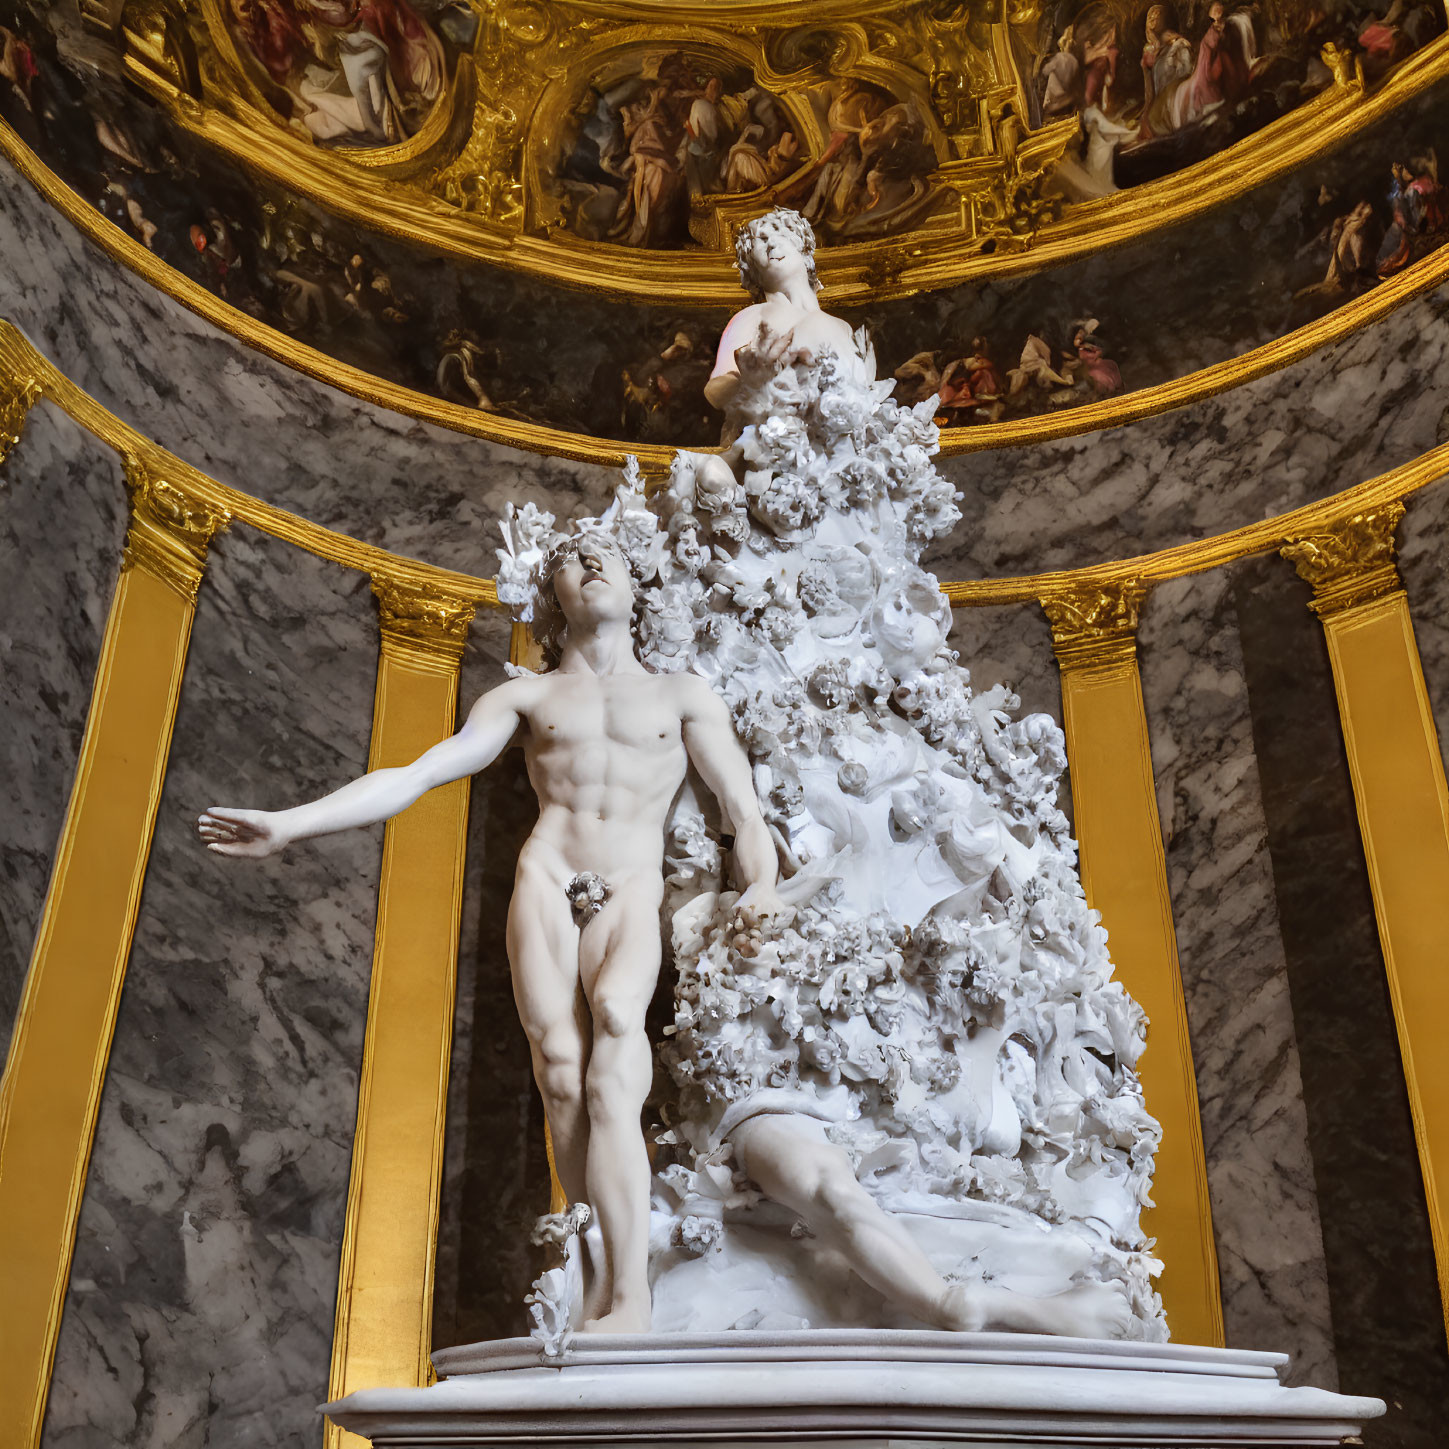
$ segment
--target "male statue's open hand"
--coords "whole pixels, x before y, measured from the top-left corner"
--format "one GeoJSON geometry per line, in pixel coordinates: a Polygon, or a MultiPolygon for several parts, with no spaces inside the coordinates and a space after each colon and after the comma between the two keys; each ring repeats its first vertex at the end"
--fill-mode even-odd
{"type": "Polygon", "coordinates": [[[278,853],[290,843],[292,838],[279,824],[277,812],[213,806],[198,817],[197,832],[208,850],[224,856],[259,859],[278,853]]]}

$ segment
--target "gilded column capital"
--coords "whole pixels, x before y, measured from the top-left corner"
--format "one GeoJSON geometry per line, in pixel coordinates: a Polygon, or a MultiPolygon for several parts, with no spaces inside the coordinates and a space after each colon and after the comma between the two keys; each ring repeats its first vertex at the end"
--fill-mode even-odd
{"type": "Polygon", "coordinates": [[[1396,500],[1373,509],[1343,516],[1325,529],[1286,540],[1279,553],[1294,564],[1300,577],[1312,586],[1314,595],[1309,606],[1322,618],[1381,599],[1401,590],[1402,584],[1395,562],[1395,531],[1406,511],[1403,503],[1396,500]]]}
{"type": "Polygon", "coordinates": [[[1062,669],[1098,669],[1129,665],[1133,661],[1141,606],[1149,590],[1141,580],[1135,577],[1109,583],[1064,585],[1042,595],[1040,601],[1052,629],[1055,653],[1062,669]]]}
{"type": "Polygon", "coordinates": [[[194,604],[206,563],[209,545],[213,537],[229,525],[232,514],[159,475],[147,462],[132,452],[124,457],[126,487],[130,504],[130,517],[122,569],[140,568],[159,578],[194,604]]]}
{"type": "Polygon", "coordinates": [[[26,418],[34,404],[43,394],[43,385],[35,375],[18,372],[10,375],[0,375],[0,466],[4,463],[10,452],[19,442],[26,418]]]}
{"type": "Polygon", "coordinates": [[[476,611],[476,600],[446,593],[414,580],[378,572],[372,574],[372,588],[378,604],[383,651],[415,661],[421,658],[456,667],[466,645],[469,627],[476,611]]]}

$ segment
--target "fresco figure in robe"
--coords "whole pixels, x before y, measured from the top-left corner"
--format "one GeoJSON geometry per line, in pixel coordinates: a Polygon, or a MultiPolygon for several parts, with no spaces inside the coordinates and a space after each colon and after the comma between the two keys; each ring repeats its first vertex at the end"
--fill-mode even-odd
{"type": "Polygon", "coordinates": [[[198,818],[198,833],[209,849],[223,856],[265,858],[303,839],[389,820],[433,788],[481,771],[518,739],[539,801],[540,818],[519,857],[506,934],[515,995],[549,1122],[558,1177],[571,1202],[588,1203],[601,1229],[605,1259],[593,1278],[583,1312],[586,1332],[644,1332],[650,1327],[650,1294],[647,1273],[650,1173],[640,1116],[653,1074],[644,1017],[660,971],[663,827],[690,765],[712,791],[732,828],[742,928],[759,928],[780,912],[775,851],[755,799],[748,761],[735,736],[727,711],[706,682],[693,675],[653,675],[636,657],[630,624],[635,592],[627,561],[606,533],[591,532],[564,542],[546,561],[539,578],[551,624],[542,634],[557,664],[546,674],[513,678],[481,697],[458,732],[405,767],[374,771],[317,801],[278,812],[213,806],[198,818]]]}

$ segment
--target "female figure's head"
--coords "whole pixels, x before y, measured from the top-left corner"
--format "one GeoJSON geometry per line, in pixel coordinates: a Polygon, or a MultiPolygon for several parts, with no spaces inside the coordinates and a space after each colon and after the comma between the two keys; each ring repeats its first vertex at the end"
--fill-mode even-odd
{"type": "Polygon", "coordinates": [[[736,238],[736,257],[742,283],[755,301],[762,301],[768,292],[787,290],[792,281],[805,281],[813,292],[820,289],[814,258],[814,235],[810,225],[800,213],[786,208],[777,208],[740,228],[736,238]]]}

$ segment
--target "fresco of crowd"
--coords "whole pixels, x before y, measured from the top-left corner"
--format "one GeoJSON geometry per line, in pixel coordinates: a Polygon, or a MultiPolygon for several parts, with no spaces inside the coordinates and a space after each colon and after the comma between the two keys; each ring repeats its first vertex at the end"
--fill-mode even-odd
{"type": "Polygon", "coordinates": [[[1089,0],[1085,5],[1063,4],[1050,13],[1032,90],[1038,124],[1078,114],[1080,141],[1055,169],[1055,187],[1071,200],[1086,201],[1155,178],[1209,156],[1285,114],[1334,83],[1330,59],[1361,69],[1370,87],[1444,28],[1444,9],[1425,0],[1395,0],[1384,10],[1348,3],[1321,5],[1315,0],[1206,0],[1127,6],[1111,0],[1089,0]]]}

